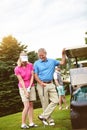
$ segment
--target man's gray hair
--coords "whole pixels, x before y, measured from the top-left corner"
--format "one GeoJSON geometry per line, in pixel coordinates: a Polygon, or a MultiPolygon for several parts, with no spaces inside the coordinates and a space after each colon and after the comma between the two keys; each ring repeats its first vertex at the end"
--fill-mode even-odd
{"type": "Polygon", "coordinates": [[[43,52],[47,53],[45,49],[44,48],[40,48],[38,51],[39,54],[39,52],[43,52]]]}

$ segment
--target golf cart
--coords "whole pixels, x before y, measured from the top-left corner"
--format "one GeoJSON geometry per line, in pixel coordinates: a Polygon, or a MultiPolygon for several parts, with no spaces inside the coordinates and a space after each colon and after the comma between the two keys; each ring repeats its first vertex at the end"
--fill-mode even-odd
{"type": "Polygon", "coordinates": [[[68,59],[69,65],[70,81],[70,115],[71,119],[72,129],[85,129],[87,130],[87,64],[86,60],[80,61],[82,59],[86,59],[87,57],[87,45],[79,47],[71,48],[66,49],[66,54],[68,59]],[[72,63],[72,59],[74,60],[72,63]]]}

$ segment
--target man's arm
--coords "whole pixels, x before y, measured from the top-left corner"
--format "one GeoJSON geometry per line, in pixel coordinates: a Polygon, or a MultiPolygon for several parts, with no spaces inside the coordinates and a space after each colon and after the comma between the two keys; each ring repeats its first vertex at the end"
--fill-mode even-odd
{"type": "Polygon", "coordinates": [[[35,73],[34,76],[36,81],[43,87],[47,86],[46,85],[46,83],[45,83],[39,79],[38,75],[35,73]]]}
{"type": "Polygon", "coordinates": [[[65,47],[62,51],[62,58],[60,62],[60,65],[65,65],[66,63],[66,58],[65,47]]]}

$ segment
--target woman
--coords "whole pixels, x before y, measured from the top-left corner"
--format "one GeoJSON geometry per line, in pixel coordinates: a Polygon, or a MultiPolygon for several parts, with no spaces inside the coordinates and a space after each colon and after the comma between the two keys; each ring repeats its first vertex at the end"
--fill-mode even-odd
{"type": "Polygon", "coordinates": [[[15,75],[17,76],[19,83],[18,82],[19,92],[24,106],[22,114],[22,121],[21,128],[26,128],[24,129],[31,127],[35,127],[38,125],[34,124],[33,119],[33,101],[37,100],[36,99],[36,97],[35,88],[33,82],[34,78],[33,71],[33,67],[32,63],[29,63],[28,61],[28,57],[26,53],[25,52],[21,52],[18,60],[17,65],[14,70],[15,71],[15,75]],[[29,123],[31,124],[28,125],[26,124],[26,120],[28,114],[29,119],[29,123]]]}

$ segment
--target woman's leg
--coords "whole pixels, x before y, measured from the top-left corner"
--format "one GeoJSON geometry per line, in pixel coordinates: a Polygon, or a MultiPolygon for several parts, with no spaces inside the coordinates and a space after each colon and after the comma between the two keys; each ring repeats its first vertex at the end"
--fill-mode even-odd
{"type": "Polygon", "coordinates": [[[29,122],[29,126],[32,127],[37,127],[39,125],[36,125],[33,121],[34,117],[33,119],[33,102],[29,102],[29,108],[28,112],[29,122]]]}
{"type": "Polygon", "coordinates": [[[30,124],[33,123],[33,102],[29,102],[29,108],[28,112],[29,122],[30,124]]]}
{"type": "Polygon", "coordinates": [[[26,118],[28,113],[29,107],[29,102],[24,102],[23,105],[24,103],[24,107],[22,113],[22,124],[26,124],[26,118]]]}

